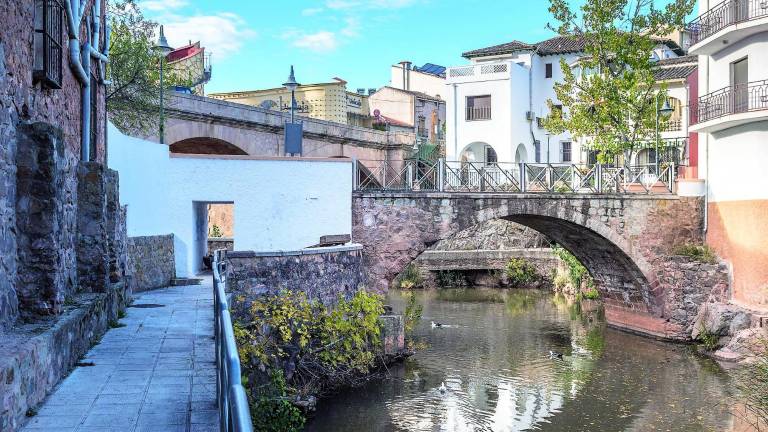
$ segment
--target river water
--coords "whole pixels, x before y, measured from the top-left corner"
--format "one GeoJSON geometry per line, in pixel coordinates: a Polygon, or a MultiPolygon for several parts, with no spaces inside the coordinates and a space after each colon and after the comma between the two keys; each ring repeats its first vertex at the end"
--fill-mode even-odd
{"type": "MultiPolygon", "coordinates": [[[[548,431],[554,432],[663,431],[731,431],[731,418],[728,405],[732,398],[728,376],[713,362],[695,354],[690,347],[664,343],[606,328],[599,310],[589,303],[570,303],[562,297],[539,291],[479,289],[416,291],[417,301],[424,306],[422,321],[415,332],[415,338],[426,345],[411,358],[390,368],[388,376],[322,401],[314,418],[309,421],[306,430],[320,432],[403,431],[548,431]],[[550,358],[549,350],[564,354],[562,359],[550,358]],[[445,325],[433,329],[431,320],[445,325]]],[[[390,291],[388,300],[397,313],[405,310],[404,292],[390,291]]]]}

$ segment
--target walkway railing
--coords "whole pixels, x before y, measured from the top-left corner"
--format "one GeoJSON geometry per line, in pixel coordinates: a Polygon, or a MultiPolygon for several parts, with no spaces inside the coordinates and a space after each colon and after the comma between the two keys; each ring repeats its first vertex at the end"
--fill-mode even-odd
{"type": "Polygon", "coordinates": [[[732,85],[700,97],[698,101],[697,117],[694,120],[699,123],[714,119],[728,115],[752,111],[764,110],[768,110],[768,80],[762,80],[741,84],[732,85]]]}
{"type": "Polygon", "coordinates": [[[712,8],[688,24],[687,28],[690,33],[690,44],[693,45],[715,34],[730,25],[755,19],[768,16],[768,2],[765,0],[727,0],[712,8]]]}
{"type": "Polygon", "coordinates": [[[440,159],[434,162],[424,161],[356,161],[354,188],[360,191],[400,191],[455,192],[521,193],[594,194],[670,194],[675,192],[676,168],[674,163],[616,167],[598,164],[589,166],[570,164],[559,164],[452,162],[440,159]]]}
{"type": "Polygon", "coordinates": [[[215,342],[217,374],[217,398],[220,420],[220,431],[225,432],[253,432],[253,427],[247,397],[241,381],[241,369],[226,293],[226,281],[223,275],[226,265],[222,259],[222,251],[216,251],[214,254],[213,273],[214,305],[214,320],[215,342]]]}

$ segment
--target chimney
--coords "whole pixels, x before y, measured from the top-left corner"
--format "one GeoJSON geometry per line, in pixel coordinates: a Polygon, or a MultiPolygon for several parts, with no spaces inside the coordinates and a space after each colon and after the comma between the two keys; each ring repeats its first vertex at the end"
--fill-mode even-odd
{"type": "Polygon", "coordinates": [[[365,95],[365,88],[358,88],[357,91],[358,94],[361,95],[365,95]]]}
{"type": "Polygon", "coordinates": [[[369,88],[368,91],[368,95],[370,96],[376,93],[377,89],[373,88],[369,88]]]}
{"type": "Polygon", "coordinates": [[[402,65],[403,73],[403,90],[410,90],[410,74],[412,63],[412,62],[405,60],[407,61],[401,61],[400,64],[402,65]]]}

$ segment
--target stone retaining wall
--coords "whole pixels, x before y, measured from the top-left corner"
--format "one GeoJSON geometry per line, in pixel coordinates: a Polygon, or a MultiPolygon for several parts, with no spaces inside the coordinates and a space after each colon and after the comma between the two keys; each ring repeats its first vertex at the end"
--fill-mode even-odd
{"type": "Polygon", "coordinates": [[[138,292],[168,286],[175,277],[174,239],[172,234],[165,235],[132,237],[128,238],[128,259],[130,271],[132,278],[132,287],[134,292],[138,292]]]}
{"type": "Polygon", "coordinates": [[[235,299],[241,294],[247,299],[257,296],[275,294],[283,289],[304,291],[310,300],[319,300],[327,305],[332,304],[341,296],[349,298],[364,286],[364,277],[362,261],[362,245],[345,245],[332,247],[306,249],[286,252],[230,252],[226,254],[227,269],[226,273],[228,287],[234,294],[235,299]]]}

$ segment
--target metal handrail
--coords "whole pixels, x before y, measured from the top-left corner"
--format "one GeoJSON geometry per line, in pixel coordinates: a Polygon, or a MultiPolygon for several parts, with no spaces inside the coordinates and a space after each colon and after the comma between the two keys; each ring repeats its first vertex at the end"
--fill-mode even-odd
{"type": "Polygon", "coordinates": [[[768,80],[761,80],[742,84],[738,84],[729,86],[700,97],[696,111],[696,118],[692,119],[697,123],[701,123],[728,115],[752,111],[764,110],[768,109],[768,80]]]}
{"type": "Polygon", "coordinates": [[[366,161],[365,165],[373,168],[365,171],[365,175],[361,177],[360,170],[355,170],[354,189],[360,191],[411,191],[436,192],[538,193],[565,194],[674,194],[677,177],[676,163],[666,161],[651,165],[614,166],[598,164],[592,165],[531,163],[473,162],[449,161],[439,159],[435,161],[366,161]]]}
{"type": "Polygon", "coordinates": [[[233,329],[226,292],[226,280],[222,273],[226,268],[226,263],[222,260],[223,250],[214,251],[213,273],[214,307],[214,323],[217,381],[217,401],[219,410],[220,432],[252,432],[253,428],[249,406],[245,390],[242,385],[240,361],[233,329]]]}

